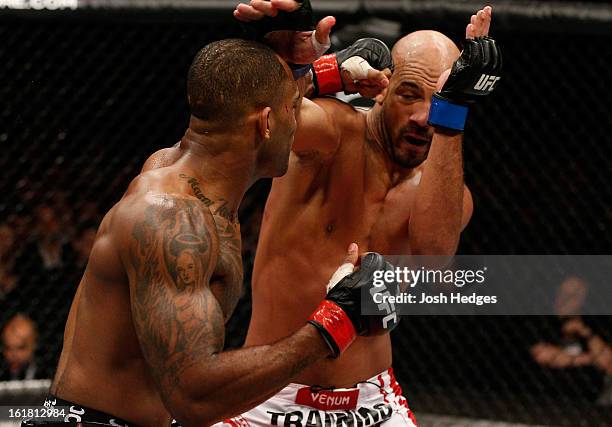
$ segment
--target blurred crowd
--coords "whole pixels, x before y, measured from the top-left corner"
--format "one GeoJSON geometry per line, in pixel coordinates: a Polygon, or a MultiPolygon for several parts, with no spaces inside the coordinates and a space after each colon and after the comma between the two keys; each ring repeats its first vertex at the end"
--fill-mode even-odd
{"type": "Polygon", "coordinates": [[[10,210],[6,209],[0,223],[0,322],[2,329],[3,360],[0,364],[0,379],[28,379],[49,377],[56,358],[55,354],[61,346],[63,328],[74,292],[86,265],[101,217],[97,204],[91,201],[72,206],[65,192],[59,191],[41,194],[31,189],[32,185],[25,179],[17,185],[24,190],[10,210]],[[44,363],[36,364],[33,359],[37,346],[39,353],[54,352],[51,357],[44,356],[44,363]]]}
{"type": "Polygon", "coordinates": [[[607,337],[603,336],[601,328],[597,322],[593,322],[593,318],[582,316],[581,313],[589,293],[589,284],[581,277],[570,275],[564,279],[559,286],[556,294],[554,307],[557,317],[554,329],[555,337],[549,341],[541,341],[531,347],[531,354],[535,362],[545,369],[558,370],[569,370],[583,368],[590,368],[600,373],[603,378],[603,384],[597,396],[597,403],[606,406],[612,405],[612,342],[607,342],[607,337]]]}
{"type": "Polygon", "coordinates": [[[97,227],[101,218],[95,203],[91,202],[82,205],[79,212],[74,212],[68,205],[65,195],[57,191],[45,201],[31,209],[11,214],[4,222],[0,223],[0,299],[10,300],[14,303],[18,301],[26,301],[21,293],[33,290],[40,294],[44,286],[51,286],[74,276],[83,270],[96,234],[97,227]]]}
{"type": "MultiPolygon", "coordinates": [[[[74,191],[71,195],[63,191],[42,191],[46,185],[37,185],[23,178],[17,185],[18,195],[12,206],[0,210],[0,329],[2,333],[2,357],[0,361],[0,380],[49,378],[53,372],[62,345],[63,331],[72,300],[85,268],[103,214],[110,206],[99,206],[98,202],[86,199],[74,200],[74,191]]],[[[244,224],[242,228],[243,240],[243,257],[245,265],[245,281],[249,281],[256,247],[261,214],[268,186],[262,184],[246,195],[240,214],[244,224]]],[[[240,336],[234,345],[239,345],[240,336]]],[[[57,183],[46,183],[50,186],[57,183]]]]}

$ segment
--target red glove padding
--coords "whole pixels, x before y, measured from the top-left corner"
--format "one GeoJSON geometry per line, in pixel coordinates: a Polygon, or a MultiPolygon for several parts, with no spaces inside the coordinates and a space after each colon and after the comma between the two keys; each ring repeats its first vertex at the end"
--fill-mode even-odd
{"type": "Polygon", "coordinates": [[[329,300],[324,300],[309,318],[308,322],[314,325],[319,331],[332,351],[332,357],[336,358],[355,340],[357,333],[351,320],[343,309],[335,303],[329,300]]]}
{"type": "Polygon", "coordinates": [[[343,84],[338,62],[335,52],[321,57],[314,62],[313,63],[314,73],[313,78],[316,79],[316,86],[318,90],[318,95],[334,94],[343,90],[343,84]]]}

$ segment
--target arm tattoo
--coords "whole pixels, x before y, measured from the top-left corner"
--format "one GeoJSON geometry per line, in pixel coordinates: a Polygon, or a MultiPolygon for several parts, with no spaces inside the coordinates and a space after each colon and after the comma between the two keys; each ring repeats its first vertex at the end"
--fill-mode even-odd
{"type": "Polygon", "coordinates": [[[212,240],[210,226],[214,232],[214,223],[207,210],[198,200],[166,199],[145,209],[143,220],[135,224],[131,236],[137,241],[132,256],[134,281],[131,291],[132,310],[133,320],[144,356],[156,381],[165,392],[170,393],[180,381],[181,375],[185,370],[222,349],[224,336],[222,312],[209,287],[209,281],[214,265],[218,243],[212,240]]]}

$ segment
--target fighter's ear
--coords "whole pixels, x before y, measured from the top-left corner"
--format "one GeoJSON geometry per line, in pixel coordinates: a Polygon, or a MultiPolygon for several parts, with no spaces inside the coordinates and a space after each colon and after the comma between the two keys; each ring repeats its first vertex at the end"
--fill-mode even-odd
{"type": "Polygon", "coordinates": [[[384,100],[386,97],[388,91],[388,87],[385,87],[375,98],[375,102],[381,105],[383,104],[384,100]]]}
{"type": "Polygon", "coordinates": [[[258,115],[257,126],[259,135],[263,141],[267,140],[271,138],[271,130],[272,122],[271,124],[272,119],[271,114],[272,109],[269,107],[265,107],[259,111],[258,115]]]}

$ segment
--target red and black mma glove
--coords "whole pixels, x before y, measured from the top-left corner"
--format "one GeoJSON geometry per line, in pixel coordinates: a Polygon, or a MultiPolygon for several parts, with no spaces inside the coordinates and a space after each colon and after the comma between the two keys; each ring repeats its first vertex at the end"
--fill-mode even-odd
{"type": "Polygon", "coordinates": [[[493,39],[485,36],[472,39],[465,39],[464,48],[460,56],[453,64],[449,77],[440,92],[433,93],[428,122],[429,125],[453,131],[463,132],[468,113],[469,106],[483,96],[489,95],[496,86],[497,82],[501,79],[502,63],[501,51],[493,39]]]}
{"type": "Polygon", "coordinates": [[[342,70],[352,71],[351,68],[357,65],[358,61],[365,61],[372,67],[378,70],[382,70],[388,68],[393,72],[393,64],[391,52],[383,41],[373,38],[363,38],[358,40],[347,48],[331,54],[325,55],[320,58],[313,63],[313,67],[314,71],[313,75],[314,95],[322,95],[333,94],[344,90],[344,86],[341,73],[342,70]]]}
{"type": "MultiPolygon", "coordinates": [[[[344,277],[334,286],[328,290],[326,298],[313,313],[307,321],[317,328],[330,348],[331,352],[331,357],[336,358],[352,343],[357,336],[378,335],[389,332],[396,327],[399,322],[399,317],[394,304],[372,304],[372,293],[381,292],[382,286],[374,286],[374,273],[380,271],[383,276],[385,271],[393,270],[393,266],[384,259],[380,254],[372,252],[363,256],[359,270],[355,271],[344,277]],[[362,314],[363,302],[368,304],[368,315],[362,314]]],[[[397,283],[384,282],[384,291],[397,294],[399,288],[397,283]]]]}

